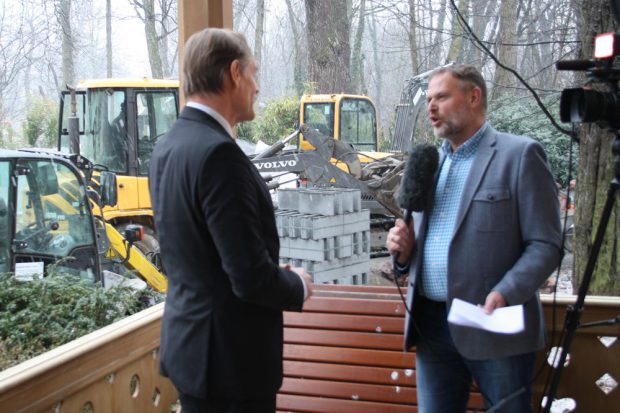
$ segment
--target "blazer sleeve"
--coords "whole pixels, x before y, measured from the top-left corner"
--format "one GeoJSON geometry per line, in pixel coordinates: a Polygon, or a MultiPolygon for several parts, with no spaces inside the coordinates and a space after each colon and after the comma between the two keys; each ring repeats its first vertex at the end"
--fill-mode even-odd
{"type": "Polygon", "coordinates": [[[520,230],[524,249],[520,257],[497,285],[492,289],[501,293],[509,304],[519,304],[529,300],[555,268],[559,262],[561,239],[561,232],[559,206],[555,184],[547,163],[544,151],[539,143],[532,141],[523,146],[515,191],[517,198],[520,230]]]}
{"type": "Polygon", "coordinates": [[[266,307],[284,310],[301,310],[304,294],[303,283],[298,274],[280,267],[270,254],[268,243],[278,245],[277,232],[275,228],[271,198],[265,199],[265,189],[260,187],[263,183],[257,181],[257,174],[252,170],[253,166],[234,142],[217,145],[204,161],[199,178],[197,191],[203,215],[220,257],[222,266],[230,281],[234,293],[239,299],[266,307]]]}

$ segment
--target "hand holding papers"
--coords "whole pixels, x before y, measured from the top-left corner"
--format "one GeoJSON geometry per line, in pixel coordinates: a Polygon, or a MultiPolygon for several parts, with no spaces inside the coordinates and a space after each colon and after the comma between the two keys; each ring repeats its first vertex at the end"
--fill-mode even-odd
{"type": "Polygon", "coordinates": [[[448,317],[448,321],[455,324],[477,328],[497,333],[512,334],[524,331],[523,306],[521,305],[498,308],[490,315],[486,314],[482,308],[459,299],[454,298],[448,317]]]}

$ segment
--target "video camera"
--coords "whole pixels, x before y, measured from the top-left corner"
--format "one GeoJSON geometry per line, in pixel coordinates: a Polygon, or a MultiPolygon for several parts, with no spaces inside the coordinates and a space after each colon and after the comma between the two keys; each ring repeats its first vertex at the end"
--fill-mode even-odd
{"type": "MultiPolygon", "coordinates": [[[[620,91],[617,84],[620,79],[620,64],[615,63],[620,53],[620,34],[612,33],[605,33],[596,36],[595,41],[594,59],[558,61],[556,65],[557,70],[587,71],[589,79],[584,88],[578,88],[564,89],[561,94],[560,107],[560,117],[563,122],[585,123],[590,122],[598,122],[602,125],[616,130],[620,129],[620,91]],[[598,91],[591,88],[596,84],[609,91],[598,91]]],[[[610,5],[616,21],[620,23],[620,0],[610,0],[610,5]]]]}

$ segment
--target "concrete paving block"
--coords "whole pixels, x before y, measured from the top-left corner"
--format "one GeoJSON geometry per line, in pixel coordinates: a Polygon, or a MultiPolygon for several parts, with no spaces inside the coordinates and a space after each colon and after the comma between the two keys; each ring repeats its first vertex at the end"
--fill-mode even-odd
{"type": "Polygon", "coordinates": [[[318,239],[336,236],[343,233],[343,224],[342,215],[325,216],[312,214],[314,215],[306,215],[302,221],[302,238],[314,239],[318,239]]]}
{"type": "Polygon", "coordinates": [[[297,238],[288,238],[286,244],[288,247],[288,253],[291,258],[321,262],[333,260],[336,254],[335,249],[335,237],[316,240],[297,238]]]}
{"type": "Polygon", "coordinates": [[[311,190],[300,191],[299,204],[299,211],[303,213],[325,215],[337,215],[337,207],[336,194],[328,191],[315,189],[311,190]]]}
{"type": "Polygon", "coordinates": [[[299,211],[299,189],[295,188],[282,188],[277,190],[278,198],[278,208],[282,210],[288,210],[299,211]]]}
{"type": "Polygon", "coordinates": [[[345,226],[359,222],[367,221],[370,228],[370,210],[362,210],[348,213],[342,215],[343,219],[343,223],[345,226]]]}
{"type": "Polygon", "coordinates": [[[357,274],[369,272],[369,265],[368,261],[363,263],[359,263],[343,267],[322,271],[315,271],[313,274],[313,279],[318,283],[329,283],[334,280],[342,280],[346,279],[350,284],[352,276],[357,274]]]}
{"type": "Polygon", "coordinates": [[[330,270],[336,268],[345,267],[362,263],[365,263],[369,265],[370,259],[370,253],[363,253],[365,254],[354,255],[345,258],[330,260],[331,261],[314,262],[314,271],[320,272],[330,270]]]}
{"type": "Polygon", "coordinates": [[[361,191],[357,189],[343,189],[343,195],[345,199],[344,204],[345,202],[345,207],[343,208],[345,212],[356,212],[360,211],[361,201],[361,191]]]}
{"type": "Polygon", "coordinates": [[[334,237],[335,241],[335,253],[336,258],[343,258],[350,257],[353,253],[353,235],[342,235],[340,236],[334,237]]]}
{"type": "Polygon", "coordinates": [[[278,232],[280,236],[292,236],[289,233],[289,218],[294,215],[299,214],[297,211],[282,210],[278,210],[277,215],[279,218],[279,224],[277,219],[275,224],[279,225],[278,232]]]}

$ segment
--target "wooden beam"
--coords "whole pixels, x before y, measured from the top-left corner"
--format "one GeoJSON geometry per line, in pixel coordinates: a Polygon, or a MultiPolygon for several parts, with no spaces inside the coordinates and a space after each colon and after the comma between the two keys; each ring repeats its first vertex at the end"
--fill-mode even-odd
{"type": "MultiPolygon", "coordinates": [[[[213,27],[232,28],[233,21],[232,16],[232,0],[179,0],[178,5],[178,29],[179,37],[178,41],[179,51],[179,78],[182,82],[182,66],[185,42],[192,34],[201,30],[207,27],[213,27]]],[[[183,107],[185,99],[181,92],[180,95],[180,106],[183,107]]]]}

